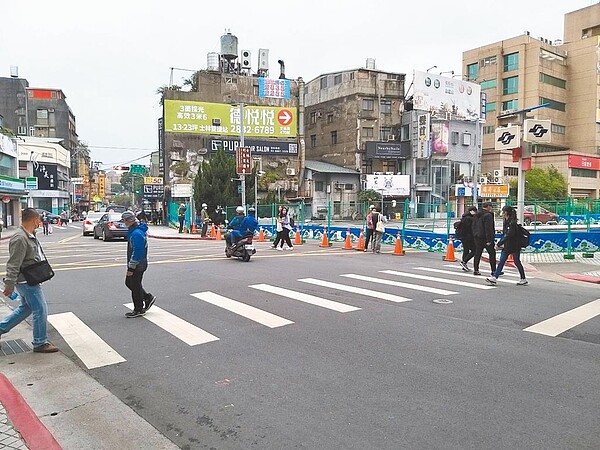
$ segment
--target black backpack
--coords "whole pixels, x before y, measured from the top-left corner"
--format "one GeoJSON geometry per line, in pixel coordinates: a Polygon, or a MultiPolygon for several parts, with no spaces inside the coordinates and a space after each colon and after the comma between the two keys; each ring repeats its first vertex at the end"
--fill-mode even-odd
{"type": "Polygon", "coordinates": [[[526,229],[520,224],[517,225],[517,230],[519,239],[519,243],[521,248],[525,248],[529,246],[530,244],[531,237],[530,232],[526,229]]]}
{"type": "Polygon", "coordinates": [[[483,224],[484,219],[483,216],[479,216],[477,215],[473,217],[472,226],[472,228],[473,236],[480,239],[485,238],[485,233],[484,222],[483,224]]]}
{"type": "Polygon", "coordinates": [[[464,233],[462,220],[461,220],[454,222],[454,234],[456,239],[462,240],[464,237],[464,233]]]}

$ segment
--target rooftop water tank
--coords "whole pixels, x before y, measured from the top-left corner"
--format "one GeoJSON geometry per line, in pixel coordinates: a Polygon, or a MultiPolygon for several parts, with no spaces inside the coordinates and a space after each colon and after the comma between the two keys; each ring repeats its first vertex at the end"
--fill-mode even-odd
{"type": "Polygon", "coordinates": [[[219,63],[219,54],[215,52],[209,52],[207,55],[207,70],[210,71],[219,71],[220,64],[219,63]]]}
{"type": "Polygon", "coordinates": [[[231,32],[227,32],[227,33],[221,36],[221,55],[226,59],[231,60],[235,60],[238,56],[238,38],[234,35],[231,34],[231,32]]]}

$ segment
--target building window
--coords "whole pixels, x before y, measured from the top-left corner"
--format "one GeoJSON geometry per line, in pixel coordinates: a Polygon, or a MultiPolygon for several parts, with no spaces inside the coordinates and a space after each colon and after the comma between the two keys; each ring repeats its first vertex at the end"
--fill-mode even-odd
{"type": "Polygon", "coordinates": [[[497,80],[495,79],[491,79],[493,80],[486,80],[482,82],[481,82],[480,86],[482,90],[493,89],[491,88],[496,88],[497,84],[497,80]]]}
{"type": "Polygon", "coordinates": [[[380,112],[383,114],[391,114],[392,110],[391,111],[392,106],[392,102],[389,100],[382,100],[380,104],[380,112]]]}
{"type": "Polygon", "coordinates": [[[334,77],[334,85],[338,85],[342,83],[342,74],[336,74],[334,77]]]}
{"type": "Polygon", "coordinates": [[[373,111],[374,109],[374,100],[372,99],[366,98],[362,100],[362,109],[366,111],[373,111]]]}
{"type": "Polygon", "coordinates": [[[479,71],[478,63],[475,63],[467,65],[467,80],[472,81],[477,79],[478,77],[478,69],[479,71]]]}
{"type": "Polygon", "coordinates": [[[504,56],[504,72],[516,70],[519,68],[519,54],[517,51],[516,53],[512,53],[504,56]]]}
{"type": "Polygon", "coordinates": [[[565,134],[566,132],[566,127],[562,125],[555,124],[551,124],[551,129],[552,133],[561,134],[565,134]]]}
{"type": "Polygon", "coordinates": [[[361,133],[363,138],[373,138],[374,134],[374,129],[371,127],[362,127],[362,131],[361,133]]]}
{"type": "Polygon", "coordinates": [[[402,141],[406,141],[410,140],[410,128],[408,124],[404,125],[402,125],[400,129],[400,140],[402,141]]]}
{"type": "MultiPolygon", "coordinates": [[[[365,174],[372,174],[373,170],[372,169],[372,159],[364,159],[362,163],[362,173],[365,174]]],[[[364,187],[365,189],[367,188],[365,187],[364,187]]]]}
{"type": "Polygon", "coordinates": [[[382,170],[383,172],[396,173],[396,161],[394,160],[383,160],[382,163],[382,170]]]}
{"type": "Polygon", "coordinates": [[[315,181],[314,186],[316,192],[323,192],[324,190],[324,182],[322,181],[315,181]]]}
{"type": "Polygon", "coordinates": [[[493,126],[484,126],[483,129],[483,134],[494,134],[495,132],[495,127],[493,126]]]}
{"type": "Polygon", "coordinates": [[[508,101],[502,102],[502,111],[504,111],[518,109],[518,101],[517,99],[513,99],[508,101]]]}
{"type": "Polygon", "coordinates": [[[566,104],[561,102],[556,101],[548,98],[541,97],[539,98],[540,104],[547,103],[551,104],[547,107],[549,108],[565,112],[566,108],[566,104]]]}
{"type": "Polygon", "coordinates": [[[593,178],[597,178],[597,171],[593,170],[585,169],[572,168],[571,171],[571,175],[574,177],[593,178]]]}
{"type": "Polygon", "coordinates": [[[514,94],[518,92],[518,76],[513,76],[515,77],[511,77],[503,79],[503,95],[505,95],[514,94]]]}
{"type": "Polygon", "coordinates": [[[518,176],[518,167],[505,167],[504,170],[504,176],[518,176]]]}
{"type": "Polygon", "coordinates": [[[480,62],[482,68],[487,66],[490,65],[494,65],[497,63],[497,59],[496,55],[492,55],[494,56],[487,57],[482,59],[480,62]]]}
{"type": "Polygon", "coordinates": [[[58,92],[56,91],[52,91],[51,94],[51,98],[53,99],[57,99],[58,97],[58,92]]]}
{"type": "Polygon", "coordinates": [[[344,184],[344,190],[353,191],[354,189],[354,184],[344,184]]]}
{"type": "Polygon", "coordinates": [[[327,123],[329,124],[333,122],[334,120],[334,115],[333,113],[329,113],[328,115],[327,113],[327,123]]]}
{"type": "Polygon", "coordinates": [[[349,73],[349,79],[350,81],[354,80],[354,72],[350,72],[352,73],[349,73]]]}
{"type": "Polygon", "coordinates": [[[311,124],[315,124],[317,120],[317,113],[315,112],[311,112],[310,115],[310,122],[311,124]]]}
{"type": "Polygon", "coordinates": [[[545,74],[540,72],[539,76],[539,80],[540,82],[561,88],[566,89],[566,80],[565,80],[545,74]]]}
{"type": "Polygon", "coordinates": [[[333,145],[338,143],[338,138],[337,131],[331,131],[331,144],[333,145]]]}
{"type": "Polygon", "coordinates": [[[455,145],[458,144],[459,140],[459,133],[455,131],[451,132],[451,144],[455,145]]]}
{"type": "Polygon", "coordinates": [[[327,88],[327,77],[325,76],[320,79],[320,89],[323,89],[327,88]]]}
{"type": "Polygon", "coordinates": [[[314,134],[310,136],[310,144],[311,148],[315,148],[316,146],[316,135],[314,134]]]}
{"type": "Polygon", "coordinates": [[[462,145],[465,146],[470,146],[471,144],[471,134],[469,133],[463,133],[462,140],[462,145]]]}
{"type": "Polygon", "coordinates": [[[37,119],[40,120],[46,120],[47,122],[48,116],[48,110],[46,109],[38,109],[37,112],[37,119]]]}
{"type": "Polygon", "coordinates": [[[381,127],[380,130],[380,140],[385,141],[387,141],[391,134],[391,127],[381,127]]]}
{"type": "Polygon", "coordinates": [[[485,111],[487,112],[491,112],[496,111],[496,102],[487,102],[485,107],[485,111]]]}

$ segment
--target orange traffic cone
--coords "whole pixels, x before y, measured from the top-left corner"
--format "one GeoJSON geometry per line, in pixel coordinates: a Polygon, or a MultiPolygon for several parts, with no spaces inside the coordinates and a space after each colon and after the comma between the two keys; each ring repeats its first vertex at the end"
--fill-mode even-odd
{"type": "Polygon", "coordinates": [[[193,221],[192,226],[191,233],[193,234],[197,234],[197,232],[196,223],[194,222],[193,221]]]}
{"type": "Polygon", "coordinates": [[[216,239],[216,228],[214,224],[211,229],[211,232],[210,237],[214,239],[216,239]]]}
{"type": "Polygon", "coordinates": [[[320,245],[320,247],[329,247],[329,243],[327,233],[327,227],[325,226],[324,228],[322,242],[320,245]]]}
{"type": "Polygon", "coordinates": [[[402,256],[406,253],[403,250],[402,241],[402,237],[400,233],[398,232],[396,239],[393,255],[402,256]]]}
{"type": "Polygon", "coordinates": [[[222,240],[221,230],[220,227],[217,227],[216,238],[216,240],[222,240]]]}
{"type": "Polygon", "coordinates": [[[455,257],[453,241],[452,235],[450,235],[449,238],[446,255],[443,259],[445,261],[454,262],[458,260],[455,257]]]}
{"type": "Polygon", "coordinates": [[[258,240],[259,242],[263,242],[266,241],[264,233],[262,226],[259,231],[259,235],[258,240]]]}
{"type": "Polygon", "coordinates": [[[294,245],[300,245],[302,244],[302,240],[300,231],[299,227],[296,227],[296,232],[294,241],[294,245]]]}
{"type": "Polygon", "coordinates": [[[346,233],[346,237],[344,249],[347,250],[351,250],[353,249],[352,245],[350,228],[348,228],[346,233]]]}
{"type": "Polygon", "coordinates": [[[360,251],[364,251],[365,249],[365,245],[363,229],[362,231],[361,229],[357,245],[356,250],[360,251]]]}

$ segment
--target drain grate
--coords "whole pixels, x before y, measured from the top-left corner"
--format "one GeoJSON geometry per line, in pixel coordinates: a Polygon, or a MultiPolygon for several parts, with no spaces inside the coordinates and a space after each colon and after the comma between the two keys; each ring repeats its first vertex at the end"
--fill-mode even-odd
{"type": "Polygon", "coordinates": [[[15,339],[17,340],[12,340],[0,341],[0,355],[6,356],[21,353],[27,352],[32,350],[31,346],[27,344],[24,340],[20,339],[15,339]]]}

